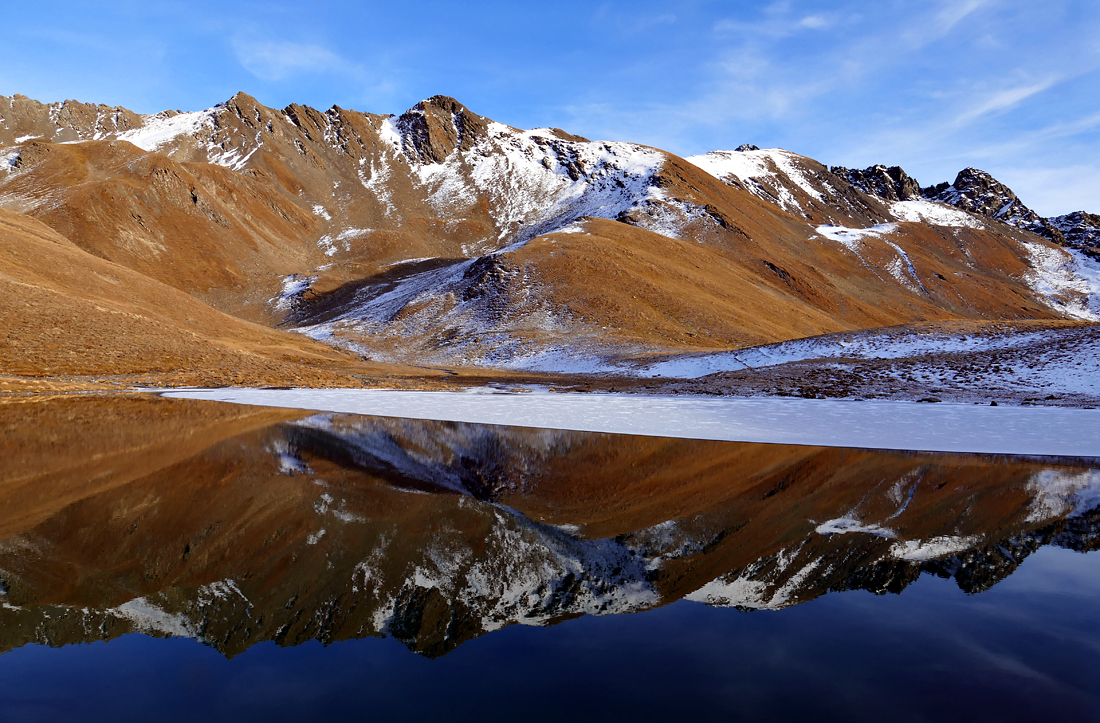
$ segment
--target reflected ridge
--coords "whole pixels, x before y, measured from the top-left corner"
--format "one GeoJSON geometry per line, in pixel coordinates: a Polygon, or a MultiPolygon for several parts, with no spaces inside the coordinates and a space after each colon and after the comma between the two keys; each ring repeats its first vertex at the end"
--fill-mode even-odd
{"type": "Polygon", "coordinates": [[[1087,461],[1022,459],[684,440],[293,412],[161,399],[56,399],[48,402],[0,405],[7,459],[0,482],[6,502],[0,526],[0,651],[34,642],[56,645],[111,639],[130,632],[193,637],[231,657],[266,639],[283,645],[389,635],[427,657],[443,655],[468,640],[512,624],[550,625],[573,617],[636,612],[684,599],[745,610],[773,610],[803,603],[835,590],[899,593],[923,573],[952,578],[965,592],[980,593],[1009,575],[1043,544],[1091,552],[1100,540],[1100,471],[1087,461]]]}

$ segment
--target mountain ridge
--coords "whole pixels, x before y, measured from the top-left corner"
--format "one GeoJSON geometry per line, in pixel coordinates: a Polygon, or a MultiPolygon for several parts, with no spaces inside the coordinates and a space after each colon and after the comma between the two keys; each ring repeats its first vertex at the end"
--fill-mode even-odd
{"type": "Polygon", "coordinates": [[[835,166],[830,167],[830,171],[847,179],[866,193],[888,200],[910,200],[925,199],[939,201],[976,214],[993,218],[1044,237],[1061,245],[1080,250],[1094,258],[1100,259],[1100,216],[1080,211],[1045,218],[1025,205],[1012,190],[997,180],[990,174],[977,168],[967,167],[960,171],[953,182],[944,182],[923,188],[901,168],[875,165],[861,170],[835,166]]]}
{"type": "MultiPolygon", "coordinates": [[[[975,170],[936,192],[934,200],[899,168],[841,169],[786,151],[747,146],[686,158],[637,144],[585,139],[554,128],[523,131],[478,115],[453,98],[433,95],[399,116],[362,113],[334,106],[324,112],[294,103],[278,111],[241,92],[211,109],[140,116],[124,109],[72,102],[44,105],[21,96],[0,99],[0,206],[37,218],[86,251],[192,295],[214,309],[257,323],[294,330],[352,352],[389,362],[523,369],[554,353],[577,357],[733,349],[815,335],[933,320],[1100,319],[1100,275],[1094,284],[1087,258],[1032,234],[1036,217],[1009,189],[975,170]],[[1001,212],[1010,194],[1017,210],[1001,212]]],[[[1087,241],[1094,216],[1082,213],[1062,224],[1087,241]]]]}

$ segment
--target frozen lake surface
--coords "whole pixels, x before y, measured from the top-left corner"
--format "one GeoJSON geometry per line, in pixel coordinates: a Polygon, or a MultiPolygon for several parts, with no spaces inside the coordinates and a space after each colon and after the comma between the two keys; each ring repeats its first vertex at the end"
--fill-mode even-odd
{"type": "Polygon", "coordinates": [[[778,398],[712,398],[618,394],[515,393],[491,390],[456,392],[344,389],[216,389],[170,391],[163,396],[286,408],[389,417],[710,440],[947,452],[1100,457],[1100,410],[1045,407],[1021,407],[879,401],[822,400],[778,398]]]}

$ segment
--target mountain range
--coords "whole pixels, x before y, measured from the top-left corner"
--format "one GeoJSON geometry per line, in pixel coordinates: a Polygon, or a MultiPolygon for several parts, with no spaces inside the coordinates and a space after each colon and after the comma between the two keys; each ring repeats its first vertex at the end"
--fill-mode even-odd
{"type": "Polygon", "coordinates": [[[592,141],[555,128],[520,130],[478,115],[450,97],[433,96],[398,116],[292,105],[276,110],[240,93],[209,110],[139,115],[123,108],[74,102],[43,104],[22,96],[0,97],[0,207],[4,332],[0,345],[0,390],[40,383],[82,385],[113,383],[350,385],[454,373],[591,373],[839,333],[873,333],[899,325],[948,324],[975,334],[1004,322],[1056,331],[1100,321],[1100,217],[1084,212],[1044,219],[988,174],[968,167],[952,183],[923,187],[898,167],[840,168],[783,150],[747,146],[687,158],[629,142],[592,141]]]}

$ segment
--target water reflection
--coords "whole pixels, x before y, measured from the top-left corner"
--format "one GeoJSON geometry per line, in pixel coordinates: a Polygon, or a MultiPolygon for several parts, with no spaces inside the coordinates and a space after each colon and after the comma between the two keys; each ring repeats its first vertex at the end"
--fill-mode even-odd
{"type": "Polygon", "coordinates": [[[469,640],[512,624],[548,625],[578,616],[636,612],[684,599],[745,610],[786,608],[841,589],[899,593],[924,573],[951,578],[966,592],[981,592],[1009,575],[1044,544],[1089,551],[1100,545],[1100,470],[1086,462],[1014,459],[681,440],[264,410],[176,400],[60,398],[0,405],[3,511],[0,515],[0,651],[34,642],[55,645],[111,639],[130,632],[193,637],[231,657],[264,640],[286,645],[388,635],[429,658],[443,655],[469,640]]]}

